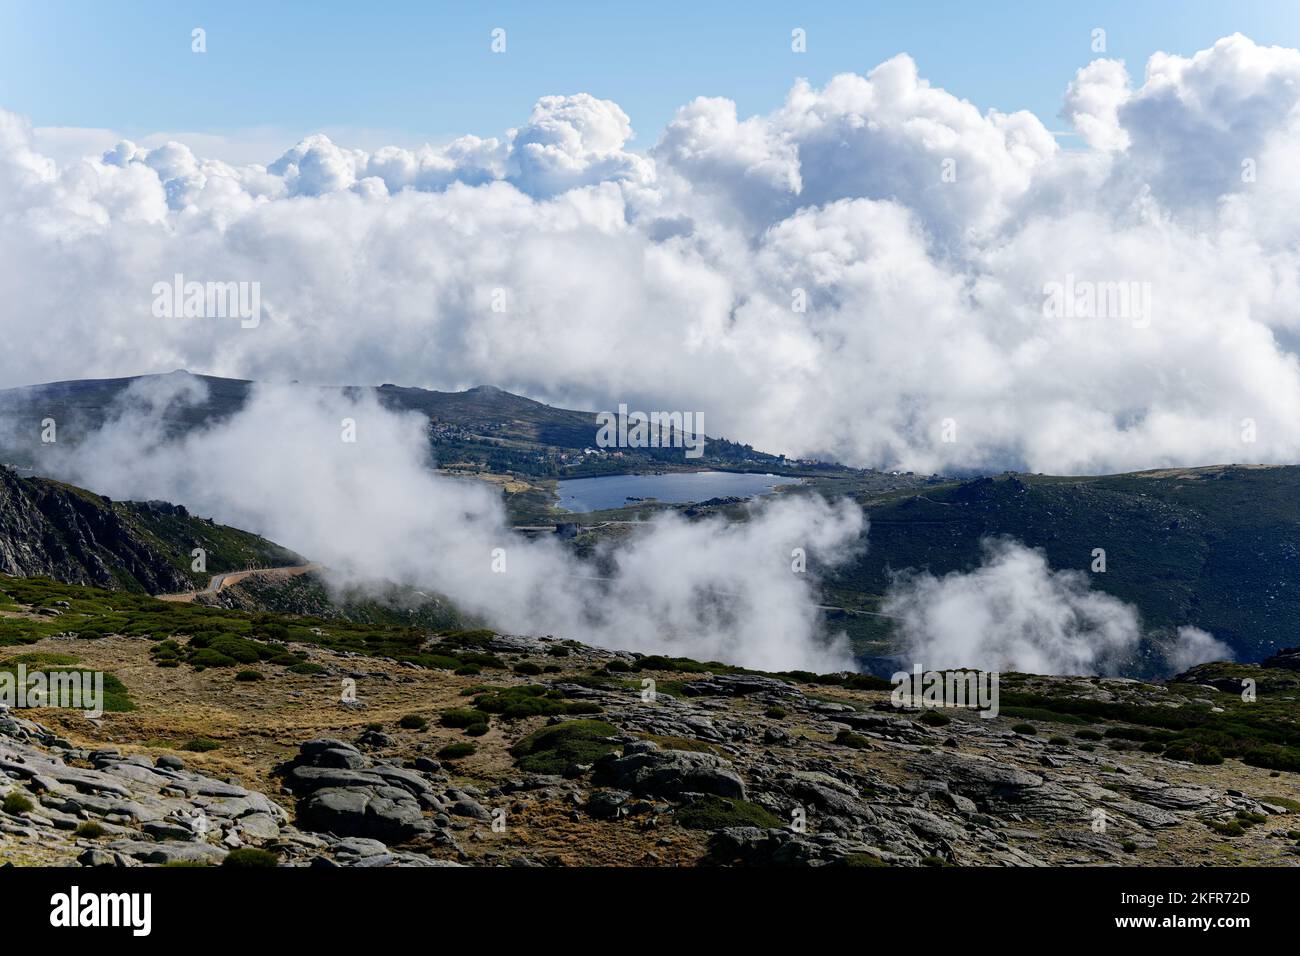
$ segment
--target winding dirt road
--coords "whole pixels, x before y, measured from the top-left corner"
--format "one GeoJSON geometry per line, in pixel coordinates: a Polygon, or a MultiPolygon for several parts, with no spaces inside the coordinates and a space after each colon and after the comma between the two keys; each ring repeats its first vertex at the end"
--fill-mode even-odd
{"type": "Polygon", "coordinates": [[[228,587],[236,584],[253,575],[267,575],[277,577],[294,577],[316,570],[320,570],[322,565],[311,564],[230,572],[213,575],[207,587],[201,590],[154,596],[160,600],[184,603],[192,603],[199,594],[213,595],[228,587]]]}

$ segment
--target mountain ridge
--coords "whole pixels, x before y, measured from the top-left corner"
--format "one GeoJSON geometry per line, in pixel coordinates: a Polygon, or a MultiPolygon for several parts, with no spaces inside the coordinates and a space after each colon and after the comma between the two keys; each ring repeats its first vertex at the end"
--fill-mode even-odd
{"type": "MultiPolygon", "coordinates": [[[[597,449],[597,412],[559,408],[488,384],[451,392],[387,383],[377,386],[339,385],[308,385],[290,382],[299,388],[344,393],[371,392],[386,409],[423,414],[429,421],[430,445],[439,463],[499,471],[508,470],[535,477],[579,477],[605,473],[623,473],[640,468],[698,468],[721,467],[744,470],[789,470],[785,457],[758,451],[748,445],[708,436],[702,457],[684,462],[681,448],[597,449]]],[[[228,419],[244,407],[257,381],[175,371],[170,373],[101,379],[67,380],[0,390],[0,417],[21,426],[0,434],[0,462],[30,468],[39,467],[41,421],[51,417],[58,423],[59,440],[73,445],[108,422],[123,395],[134,385],[180,375],[191,376],[203,384],[208,394],[201,400],[164,410],[160,420],[164,436],[169,438],[228,419]]],[[[843,466],[826,464],[821,467],[847,471],[843,466]]]]}

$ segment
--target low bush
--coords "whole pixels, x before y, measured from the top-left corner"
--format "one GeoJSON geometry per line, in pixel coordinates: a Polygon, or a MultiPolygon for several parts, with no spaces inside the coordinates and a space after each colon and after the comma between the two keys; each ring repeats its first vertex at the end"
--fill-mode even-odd
{"type": "Polygon", "coordinates": [[[676,822],[689,829],[713,830],[728,827],[750,826],[765,829],[782,827],[783,821],[761,806],[744,800],[730,799],[710,795],[699,798],[694,802],[677,810],[675,814],[676,822]]]}
{"type": "Polygon", "coordinates": [[[450,708],[441,712],[439,716],[440,725],[448,728],[470,730],[468,729],[482,726],[485,732],[489,721],[489,715],[481,710],[470,708],[450,708]]]}
{"type": "Polygon", "coordinates": [[[1225,761],[1219,749],[1192,741],[1177,741],[1165,748],[1163,756],[1169,759],[1185,761],[1203,765],[1218,765],[1225,761]]]}
{"type": "Polygon", "coordinates": [[[440,760],[455,760],[470,756],[476,752],[476,748],[474,744],[467,742],[457,742],[445,746],[438,751],[436,755],[440,760]]]}
{"type": "Polygon", "coordinates": [[[251,847],[241,847],[228,853],[221,863],[223,867],[257,868],[277,866],[279,861],[275,854],[263,849],[251,847]]]}
{"type": "Polygon", "coordinates": [[[34,809],[34,805],[28,797],[16,791],[10,791],[0,803],[0,807],[6,814],[17,815],[28,812],[34,809]]]}
{"type": "Polygon", "coordinates": [[[508,720],[516,720],[536,716],[598,713],[602,708],[590,701],[567,701],[561,691],[534,684],[494,689],[473,698],[474,707],[489,714],[497,714],[508,720]]]}
{"type": "Polygon", "coordinates": [[[512,747],[510,752],[522,770],[535,773],[561,774],[572,764],[591,764],[607,754],[616,752],[619,748],[618,744],[606,739],[619,733],[614,726],[604,721],[579,719],[544,727],[522,739],[512,747]]]}

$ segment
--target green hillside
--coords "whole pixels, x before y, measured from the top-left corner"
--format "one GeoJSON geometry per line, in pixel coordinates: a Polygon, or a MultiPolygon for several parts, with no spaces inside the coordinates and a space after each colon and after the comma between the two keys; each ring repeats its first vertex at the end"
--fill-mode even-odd
{"type": "MultiPolygon", "coordinates": [[[[875,611],[896,570],[925,568],[936,574],[971,570],[980,563],[982,538],[1005,534],[1044,551],[1053,569],[1076,569],[1090,573],[1094,587],[1138,606],[1147,627],[1198,626],[1233,646],[1244,659],[1257,660],[1300,641],[1300,467],[1217,466],[1099,477],[1053,477],[1017,474],[934,487],[922,493],[863,500],[871,519],[867,554],[829,579],[827,602],[859,610],[875,611]],[[1106,549],[1106,573],[1090,572],[1093,548],[1106,549]]],[[[886,650],[889,621],[867,616],[838,616],[864,651],[886,650]]]]}

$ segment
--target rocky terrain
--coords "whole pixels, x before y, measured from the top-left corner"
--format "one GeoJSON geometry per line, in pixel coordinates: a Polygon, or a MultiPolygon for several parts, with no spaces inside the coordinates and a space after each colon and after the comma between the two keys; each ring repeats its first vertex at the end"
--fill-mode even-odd
{"type": "Polygon", "coordinates": [[[25,603],[19,582],[0,582],[15,598],[2,613],[7,643],[33,629],[1,664],[76,659],[76,667],[111,672],[131,701],[93,721],[71,711],[46,709],[0,714],[0,863],[109,865],[278,863],[284,865],[1110,865],[1297,865],[1300,861],[1300,778],[1292,766],[1297,697],[1292,655],[1274,669],[1216,664],[1168,684],[1002,675],[1002,714],[989,720],[969,710],[903,710],[869,678],[853,675],[759,674],[719,665],[612,652],[560,640],[463,631],[419,634],[418,651],[397,656],[323,646],[338,637],[329,622],[280,631],[266,615],[250,623],[248,643],[271,648],[255,664],[258,680],[200,651],[237,645],[191,637],[246,620],[238,612],[167,607],[191,621],[162,633],[81,634],[101,593],[69,588],[64,609],[25,603]],[[1248,672],[1260,696],[1244,701],[1238,688],[1248,672]],[[41,610],[62,611],[56,625],[41,610]]]}

